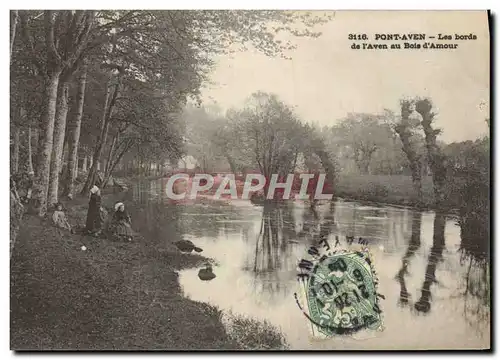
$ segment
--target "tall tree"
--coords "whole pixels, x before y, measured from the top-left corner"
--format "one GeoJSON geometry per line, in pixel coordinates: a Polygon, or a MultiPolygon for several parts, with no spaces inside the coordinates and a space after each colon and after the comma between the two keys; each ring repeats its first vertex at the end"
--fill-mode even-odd
{"type": "Polygon", "coordinates": [[[415,111],[420,114],[421,122],[425,135],[425,140],[428,160],[432,173],[434,193],[434,199],[435,211],[433,231],[433,244],[426,272],[425,280],[423,284],[421,297],[415,305],[416,310],[427,312],[430,308],[430,285],[435,282],[435,272],[437,264],[441,258],[445,243],[446,206],[445,201],[445,185],[447,174],[444,154],[437,143],[437,136],[441,131],[433,128],[433,121],[436,115],[432,110],[432,103],[430,99],[418,99],[414,99],[415,111]]]}
{"type": "Polygon", "coordinates": [[[285,175],[291,167],[295,156],[295,144],[301,141],[301,137],[303,133],[303,128],[301,123],[290,107],[279,99],[276,95],[259,92],[252,95],[249,100],[247,105],[240,114],[243,128],[245,132],[246,143],[244,144],[245,150],[251,153],[260,171],[266,178],[270,179],[272,174],[276,174],[285,175]]]}
{"type": "Polygon", "coordinates": [[[422,117],[415,109],[415,105],[413,101],[407,100],[401,100],[401,115],[400,120],[394,124],[394,128],[400,139],[402,144],[402,148],[407,157],[411,171],[413,185],[412,204],[418,207],[422,206],[422,167],[424,151],[420,136],[418,132],[422,117]]]}
{"type": "Polygon", "coordinates": [[[53,143],[50,166],[50,178],[48,194],[48,203],[53,204],[58,202],[59,176],[62,164],[64,140],[66,131],[66,124],[68,108],[70,81],[76,66],[72,68],[66,68],[61,74],[58,87],[58,95],[56,105],[56,109],[54,125],[53,143]]]}
{"type": "Polygon", "coordinates": [[[43,102],[40,129],[40,149],[38,153],[36,168],[36,177],[33,194],[34,205],[39,215],[45,215],[47,207],[47,198],[49,187],[50,168],[53,143],[54,126],[59,79],[61,74],[65,68],[71,68],[80,57],[88,41],[89,33],[94,21],[94,11],[59,11],[55,13],[48,10],[43,12],[44,46],[40,49],[43,56],[42,60],[38,57],[31,36],[27,35],[28,40],[38,67],[44,78],[43,102]]]}
{"type": "Polygon", "coordinates": [[[353,159],[361,174],[367,174],[371,172],[371,165],[373,156],[379,149],[391,146],[392,131],[386,123],[384,115],[357,113],[351,113],[337,125],[333,126],[331,130],[336,145],[342,152],[344,157],[348,156],[353,159]]]}
{"type": "MultiPolygon", "coordinates": [[[[71,199],[73,196],[74,188],[74,184],[78,167],[78,152],[84,103],[87,74],[87,66],[84,64],[83,68],[82,68],[78,79],[77,92],[73,110],[72,113],[73,119],[69,133],[68,146],[68,161],[67,172],[65,182],[64,195],[71,199]]],[[[86,170],[86,160],[85,162],[85,172],[86,170]]],[[[86,153],[85,155],[85,161],[86,159],[86,153]]]]}
{"type": "Polygon", "coordinates": [[[10,13],[10,55],[12,58],[12,53],[16,34],[16,30],[18,19],[18,11],[13,9],[10,13]]]}

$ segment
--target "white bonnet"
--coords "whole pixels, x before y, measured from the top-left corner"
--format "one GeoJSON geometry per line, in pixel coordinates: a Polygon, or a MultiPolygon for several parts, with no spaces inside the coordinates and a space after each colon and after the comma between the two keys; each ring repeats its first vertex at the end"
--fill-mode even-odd
{"type": "Polygon", "coordinates": [[[123,206],[125,205],[121,202],[117,202],[119,203],[116,203],[114,207],[115,211],[119,211],[117,210],[122,206],[123,206]]]}

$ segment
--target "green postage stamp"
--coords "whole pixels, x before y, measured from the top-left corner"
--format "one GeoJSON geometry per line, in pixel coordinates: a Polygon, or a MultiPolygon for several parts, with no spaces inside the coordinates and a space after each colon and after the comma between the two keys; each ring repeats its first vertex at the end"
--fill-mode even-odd
{"type": "Polygon", "coordinates": [[[382,330],[382,311],[379,304],[379,295],[377,291],[377,279],[370,254],[367,249],[356,251],[333,251],[320,256],[318,250],[314,249],[308,253],[313,255],[313,260],[300,260],[298,278],[301,291],[296,296],[297,304],[311,324],[312,336],[320,338],[327,338],[337,335],[349,335],[364,330],[382,330]]]}

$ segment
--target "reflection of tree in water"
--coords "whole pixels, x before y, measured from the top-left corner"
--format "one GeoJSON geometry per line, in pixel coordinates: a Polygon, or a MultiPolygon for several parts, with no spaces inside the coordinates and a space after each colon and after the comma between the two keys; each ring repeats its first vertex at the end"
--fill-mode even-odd
{"type": "Polygon", "coordinates": [[[469,260],[468,270],[466,276],[466,288],[463,295],[464,297],[464,302],[463,315],[465,319],[470,325],[475,327],[479,331],[488,331],[490,322],[490,297],[491,299],[489,276],[489,264],[486,262],[476,263],[472,257],[469,260]]]}
{"type": "Polygon", "coordinates": [[[489,247],[489,241],[485,241],[483,237],[489,238],[489,227],[489,220],[483,220],[481,225],[477,219],[466,218],[462,217],[459,223],[461,227],[461,236],[462,240],[460,245],[461,257],[461,263],[466,264],[467,270],[465,278],[464,303],[463,316],[469,324],[474,326],[479,330],[487,329],[490,322],[490,301],[491,297],[490,278],[490,266],[488,257],[489,247]]]}
{"type": "Polygon", "coordinates": [[[302,239],[307,237],[311,237],[313,233],[317,230],[319,219],[319,215],[316,208],[315,204],[311,202],[310,206],[303,207],[302,214],[302,227],[299,232],[298,237],[302,239]]]}
{"type": "MultiPolygon", "coordinates": [[[[287,243],[291,234],[289,230],[284,231],[285,219],[287,215],[291,214],[290,210],[285,210],[288,206],[285,204],[280,204],[267,201],[264,205],[260,230],[257,239],[255,253],[254,268],[254,272],[258,273],[263,272],[273,271],[279,268],[281,256],[286,251],[287,243]]],[[[290,227],[290,223],[286,226],[290,227]]],[[[293,225],[293,217],[292,222],[293,225]]]]}
{"type": "Polygon", "coordinates": [[[425,277],[421,291],[421,297],[415,304],[415,310],[422,312],[428,312],[431,308],[430,302],[431,296],[431,285],[437,282],[435,275],[437,264],[441,259],[445,244],[444,230],[445,230],[446,215],[440,212],[436,212],[434,220],[433,237],[433,245],[428,260],[428,264],[425,273],[425,277]]]}
{"type": "Polygon", "coordinates": [[[402,259],[402,265],[396,277],[399,282],[401,287],[400,294],[399,303],[404,304],[408,303],[409,299],[409,294],[407,290],[405,280],[405,276],[409,274],[408,269],[411,259],[419,248],[421,244],[420,234],[421,234],[422,213],[418,211],[412,211],[411,237],[409,243],[408,248],[402,259]]]}
{"type": "MultiPolygon", "coordinates": [[[[335,202],[333,199],[329,204],[329,208],[327,212],[324,216],[322,221],[319,226],[319,230],[318,237],[314,239],[314,243],[317,244],[322,240],[327,240],[330,235],[336,227],[334,213],[335,215],[335,202]]],[[[330,246],[334,246],[334,244],[330,244],[330,246]]]]}
{"type": "Polygon", "coordinates": [[[178,206],[170,205],[166,205],[159,202],[148,201],[138,206],[134,206],[131,210],[132,222],[132,226],[135,231],[144,235],[149,241],[154,242],[175,241],[179,239],[181,233],[178,219],[181,217],[181,210],[178,206]]]}
{"type": "MultiPolygon", "coordinates": [[[[431,291],[431,286],[438,282],[435,275],[437,264],[442,261],[445,244],[445,237],[444,233],[446,221],[446,215],[441,212],[437,212],[434,219],[433,238],[433,243],[429,257],[425,273],[425,278],[422,286],[420,299],[415,304],[415,310],[422,312],[429,312],[431,309],[430,301],[432,296],[431,291]]],[[[471,296],[481,300],[480,304],[475,311],[477,316],[481,310],[479,307],[489,307],[489,292],[488,269],[487,262],[481,260],[475,261],[473,257],[469,255],[469,264],[466,276],[466,286],[464,294],[464,312],[471,310],[469,305],[477,301],[469,301],[467,297],[471,296]]]]}
{"type": "MultiPolygon", "coordinates": [[[[431,298],[431,285],[437,282],[435,275],[437,265],[442,259],[442,255],[445,244],[445,238],[444,234],[446,222],[446,214],[437,212],[434,219],[433,238],[433,245],[430,251],[420,298],[414,305],[416,310],[422,312],[428,312],[431,308],[430,302],[431,298]]],[[[405,276],[409,274],[408,270],[411,260],[421,245],[421,237],[422,213],[419,211],[412,211],[412,219],[411,236],[407,250],[402,259],[402,265],[396,277],[401,287],[399,299],[399,303],[403,305],[408,303],[410,299],[410,295],[406,287],[405,276]]]]}
{"type": "Polygon", "coordinates": [[[296,264],[291,268],[285,268],[286,261],[290,256],[290,244],[300,238],[300,234],[305,234],[309,246],[315,243],[319,243],[320,239],[327,239],[334,228],[334,203],[330,202],[330,208],[321,221],[318,210],[315,206],[306,207],[302,214],[303,226],[299,233],[296,232],[295,221],[293,214],[293,204],[286,203],[266,203],[264,206],[260,230],[257,238],[254,261],[254,291],[258,293],[263,292],[270,296],[281,295],[286,296],[288,291],[288,271],[293,271],[295,276],[296,264]],[[286,276],[285,280],[279,277],[286,276]],[[317,231],[312,231],[313,227],[317,231]]]}
{"type": "MultiPolygon", "coordinates": [[[[488,262],[483,260],[483,257],[477,258],[470,256],[471,252],[462,253],[462,263],[466,265],[465,289],[459,296],[464,299],[463,316],[468,323],[479,331],[485,331],[488,327],[490,320],[490,306],[489,269],[488,262]]],[[[431,303],[432,295],[431,290],[433,284],[437,284],[436,275],[437,264],[441,262],[445,245],[445,235],[446,215],[443,213],[437,213],[434,219],[433,242],[428,259],[420,297],[414,306],[415,310],[426,313],[431,310],[431,303]]],[[[408,274],[408,270],[411,260],[421,245],[420,233],[421,235],[422,213],[415,210],[412,214],[412,229],[411,236],[406,253],[403,255],[401,267],[396,277],[401,287],[399,299],[399,304],[406,304],[410,301],[410,296],[405,283],[405,278],[408,274]]],[[[464,246],[463,240],[460,247],[464,246]]]]}

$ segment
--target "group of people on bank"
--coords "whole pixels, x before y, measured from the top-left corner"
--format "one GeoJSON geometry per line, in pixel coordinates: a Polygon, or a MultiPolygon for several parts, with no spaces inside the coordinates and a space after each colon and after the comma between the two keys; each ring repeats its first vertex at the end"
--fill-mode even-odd
{"type": "MultiPolygon", "coordinates": [[[[83,232],[88,235],[99,237],[103,236],[115,240],[132,241],[133,235],[131,224],[131,218],[126,210],[123,202],[118,202],[114,205],[112,218],[108,219],[108,213],[101,205],[101,189],[95,184],[91,189],[85,227],[83,232]]],[[[68,221],[61,203],[56,203],[52,217],[52,222],[56,227],[68,230],[74,233],[74,230],[68,221]]]]}

